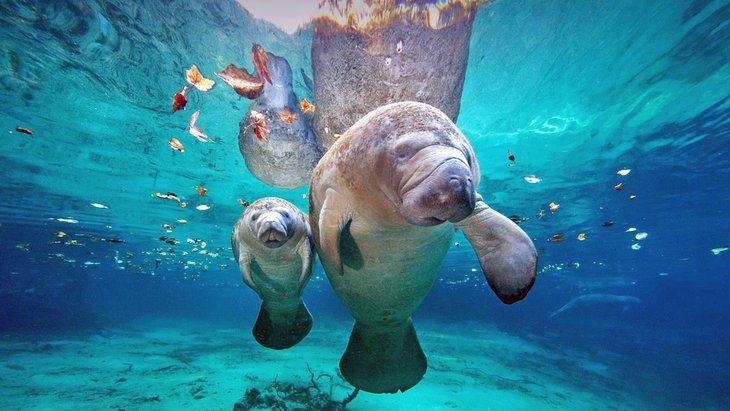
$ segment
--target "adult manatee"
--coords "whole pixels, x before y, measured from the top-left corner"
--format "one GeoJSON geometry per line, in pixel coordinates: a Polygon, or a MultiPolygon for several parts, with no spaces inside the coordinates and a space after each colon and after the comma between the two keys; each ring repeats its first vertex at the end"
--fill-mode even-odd
{"type": "Polygon", "coordinates": [[[363,390],[376,393],[404,391],[419,382],[426,370],[426,360],[410,318],[431,287],[457,227],[463,231],[474,248],[489,284],[503,302],[510,304],[524,298],[535,280],[536,251],[529,237],[513,222],[487,206],[475,189],[479,182],[479,166],[469,142],[444,113],[426,103],[402,102],[383,106],[368,114],[348,129],[323,157],[313,172],[310,190],[310,218],[315,246],[330,282],[339,297],[355,319],[348,346],[340,362],[341,371],[348,382],[363,390]]]}

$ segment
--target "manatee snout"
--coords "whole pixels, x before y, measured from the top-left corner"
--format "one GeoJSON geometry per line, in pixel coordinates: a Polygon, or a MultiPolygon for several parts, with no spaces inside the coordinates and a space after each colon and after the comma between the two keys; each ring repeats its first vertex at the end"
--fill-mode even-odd
{"type": "Polygon", "coordinates": [[[440,224],[446,221],[454,223],[458,222],[470,215],[474,211],[476,194],[473,179],[470,168],[460,159],[454,158],[446,161],[441,164],[413,190],[404,197],[404,203],[403,214],[407,221],[417,225],[428,226],[440,224]]]}
{"type": "Polygon", "coordinates": [[[277,248],[283,245],[288,240],[288,233],[286,221],[282,217],[275,213],[267,213],[259,218],[259,220],[256,225],[257,238],[268,248],[277,248]]]}

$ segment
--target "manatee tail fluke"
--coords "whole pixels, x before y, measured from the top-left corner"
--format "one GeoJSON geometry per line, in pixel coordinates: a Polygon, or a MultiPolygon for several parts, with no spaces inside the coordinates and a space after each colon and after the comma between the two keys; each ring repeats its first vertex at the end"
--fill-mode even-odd
{"type": "Polygon", "coordinates": [[[265,347],[279,350],[289,348],[295,345],[299,342],[308,334],[312,327],[312,317],[303,302],[300,302],[297,308],[293,313],[284,315],[272,315],[262,303],[259,314],[253,329],[253,334],[257,342],[265,347]]]}
{"type": "Polygon", "coordinates": [[[340,361],[340,370],[347,381],[358,389],[373,393],[395,393],[399,391],[403,392],[417,384],[421,380],[427,369],[427,362],[418,340],[411,319],[398,326],[386,328],[366,325],[355,321],[347,348],[340,361]]]}

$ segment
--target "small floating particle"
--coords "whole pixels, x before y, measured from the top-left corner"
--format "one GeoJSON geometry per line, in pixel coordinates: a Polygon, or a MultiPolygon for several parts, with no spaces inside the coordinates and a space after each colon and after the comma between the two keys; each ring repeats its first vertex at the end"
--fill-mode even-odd
{"type": "Polygon", "coordinates": [[[162,227],[166,229],[171,230],[175,228],[175,226],[170,224],[162,224],[162,227]]]}
{"type": "Polygon", "coordinates": [[[537,177],[534,175],[527,175],[522,178],[528,183],[533,184],[541,183],[542,179],[537,177]]]}
{"type": "Polygon", "coordinates": [[[508,151],[508,159],[513,162],[515,161],[515,157],[513,153],[509,150],[508,151]]]}
{"type": "Polygon", "coordinates": [[[641,240],[645,239],[648,235],[648,233],[644,232],[640,232],[635,235],[635,239],[637,240],[641,240]]]}
{"type": "Polygon", "coordinates": [[[174,201],[180,202],[179,198],[176,194],[171,192],[167,192],[166,194],[161,194],[163,193],[155,192],[157,193],[152,193],[151,196],[159,198],[176,200],[174,201]]]}
{"type": "Polygon", "coordinates": [[[341,138],[341,134],[333,134],[333,138],[332,136],[333,141],[337,141],[341,138]]]}
{"type": "Polygon", "coordinates": [[[661,272],[657,275],[662,276],[667,276],[670,274],[667,272],[661,272]]]}
{"type": "Polygon", "coordinates": [[[300,103],[300,106],[303,113],[312,112],[316,111],[315,110],[315,106],[307,101],[306,98],[303,98],[300,103]]]}
{"type": "Polygon", "coordinates": [[[207,210],[211,208],[211,206],[203,204],[195,207],[198,210],[203,211],[207,210]]]}
{"type": "Polygon", "coordinates": [[[551,213],[553,213],[557,211],[560,206],[560,205],[553,202],[552,201],[549,205],[549,209],[551,213]]]}
{"type": "Polygon", "coordinates": [[[237,203],[243,207],[246,208],[250,205],[248,202],[239,198],[238,200],[237,198],[237,203]]]}
{"type": "Polygon", "coordinates": [[[471,272],[477,272],[477,269],[475,268],[471,268],[471,272]]]}
{"type": "Polygon", "coordinates": [[[186,78],[189,83],[194,86],[199,90],[205,92],[209,90],[214,86],[215,82],[214,80],[204,78],[199,70],[196,65],[192,65],[190,69],[186,70],[186,78]]]}
{"type": "Polygon", "coordinates": [[[610,227],[614,225],[614,221],[610,220],[603,222],[602,225],[604,227],[610,227]]]}
{"type": "Polygon", "coordinates": [[[624,176],[628,175],[631,171],[630,169],[623,169],[618,171],[617,170],[617,174],[624,176]]]}
{"type": "Polygon", "coordinates": [[[117,238],[101,238],[102,241],[113,243],[125,243],[125,241],[121,239],[117,238]]]}
{"type": "Polygon", "coordinates": [[[184,152],[185,150],[184,146],[183,145],[179,140],[175,138],[171,138],[168,142],[168,144],[172,149],[177,151],[184,152]]]}
{"type": "Polygon", "coordinates": [[[177,222],[181,224],[186,224],[187,222],[187,220],[183,219],[178,219],[177,222]]]}
{"type": "Polygon", "coordinates": [[[19,243],[21,244],[17,244],[16,247],[17,248],[23,251],[29,251],[28,247],[29,247],[30,244],[28,243],[19,243]]]}
{"type": "Polygon", "coordinates": [[[579,241],[583,241],[587,238],[586,237],[584,233],[579,233],[581,234],[578,234],[577,238],[579,241]]]}
{"type": "Polygon", "coordinates": [[[173,100],[172,111],[173,113],[179,110],[184,110],[187,103],[186,93],[189,87],[184,86],[182,90],[174,95],[173,100]]]}
{"type": "Polygon", "coordinates": [[[633,200],[638,196],[634,195],[630,195],[629,198],[631,200],[633,200]]]}
{"type": "Polygon", "coordinates": [[[185,208],[187,205],[187,203],[185,202],[180,202],[179,205],[180,207],[185,208]]]}
{"type": "Polygon", "coordinates": [[[33,133],[33,131],[27,128],[19,126],[17,126],[16,129],[16,131],[30,135],[34,134],[33,133]]]}
{"type": "Polygon", "coordinates": [[[553,236],[546,241],[557,243],[563,241],[564,237],[564,233],[560,232],[553,234],[553,236]]]}
{"type": "Polygon", "coordinates": [[[79,221],[75,219],[71,218],[56,218],[57,221],[62,222],[73,224],[77,224],[79,221]]]}
{"type": "Polygon", "coordinates": [[[396,52],[400,54],[401,53],[403,52],[403,43],[402,41],[398,41],[398,43],[396,45],[396,52]]]}
{"type": "Polygon", "coordinates": [[[718,255],[723,252],[727,251],[730,248],[726,247],[718,247],[710,250],[714,255],[718,255]]]}
{"type": "Polygon", "coordinates": [[[624,231],[627,232],[632,232],[638,230],[634,227],[631,227],[626,230],[624,231]]]}
{"type": "Polygon", "coordinates": [[[620,183],[616,185],[615,184],[614,189],[615,191],[619,191],[623,190],[623,183],[620,183]]]}
{"type": "Polygon", "coordinates": [[[508,218],[512,221],[517,224],[519,224],[521,223],[529,220],[529,218],[522,217],[518,215],[512,215],[508,218]]]}
{"type": "Polygon", "coordinates": [[[307,198],[307,194],[302,194],[302,199],[306,199],[307,198]]]}
{"type": "Polygon", "coordinates": [[[197,193],[201,196],[205,196],[208,190],[208,189],[205,188],[200,186],[194,186],[194,188],[199,192],[197,193]]]}
{"type": "Polygon", "coordinates": [[[108,209],[109,207],[105,205],[98,203],[90,203],[90,205],[96,208],[103,209],[108,209]]]}
{"type": "Polygon", "coordinates": [[[636,243],[631,246],[632,251],[633,250],[639,250],[641,247],[641,245],[637,243],[636,243]]]}
{"type": "Polygon", "coordinates": [[[283,111],[279,114],[279,119],[286,124],[292,124],[296,122],[298,117],[296,113],[294,113],[290,112],[289,107],[285,107],[283,111]]]}
{"type": "Polygon", "coordinates": [[[461,246],[460,245],[460,243],[458,242],[454,242],[454,246],[457,247],[461,246]]]}
{"type": "Polygon", "coordinates": [[[54,233],[55,236],[59,238],[63,238],[64,237],[68,234],[62,231],[57,231],[59,232],[54,233]]]}

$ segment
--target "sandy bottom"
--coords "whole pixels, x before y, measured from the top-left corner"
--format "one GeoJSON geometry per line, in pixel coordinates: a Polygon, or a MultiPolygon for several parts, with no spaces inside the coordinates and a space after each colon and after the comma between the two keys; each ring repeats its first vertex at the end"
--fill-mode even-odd
{"type": "MultiPolygon", "coordinates": [[[[35,342],[8,337],[0,341],[0,409],[101,410],[231,410],[249,388],[255,387],[263,393],[272,392],[272,384],[283,389],[290,384],[306,389],[311,384],[313,372],[320,393],[340,402],[353,390],[337,373],[337,363],[346,345],[350,326],[347,322],[317,323],[309,336],[294,348],[282,351],[268,350],[256,344],[247,328],[217,328],[203,323],[150,321],[107,330],[100,334],[79,338],[47,338],[35,342]]],[[[457,409],[471,410],[604,409],[649,409],[655,407],[627,394],[610,371],[610,364],[595,361],[578,352],[550,352],[532,343],[479,324],[467,323],[447,326],[433,322],[417,322],[418,335],[430,364],[423,381],[403,394],[372,394],[361,392],[346,408],[352,410],[434,410],[457,409]]],[[[303,409],[293,400],[288,402],[288,409],[303,409]]]]}

